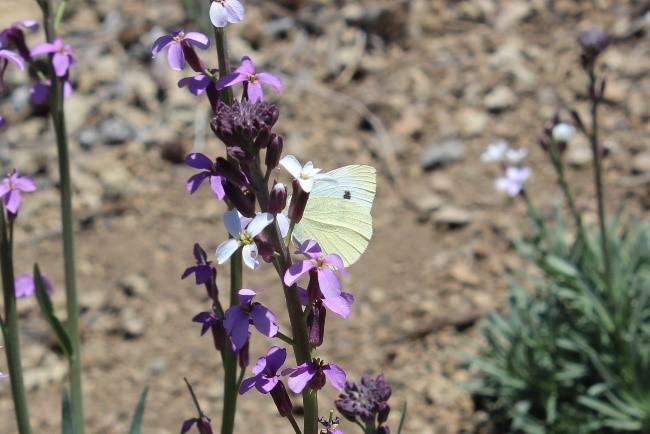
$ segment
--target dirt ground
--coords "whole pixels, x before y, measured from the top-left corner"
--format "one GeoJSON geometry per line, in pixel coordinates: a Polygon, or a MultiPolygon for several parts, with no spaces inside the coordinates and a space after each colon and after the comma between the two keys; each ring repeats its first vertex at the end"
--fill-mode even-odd
{"type": "MultiPolygon", "coordinates": [[[[229,28],[232,60],[249,53],[260,69],[280,74],[285,84],[278,129],[285,137],[285,150],[328,170],[352,163],[371,164],[378,168],[378,193],[373,209],[375,234],[364,257],[352,267],[345,285],[356,298],[352,316],[346,321],[331,317],[321,355],[343,366],[352,377],[383,372],[393,387],[391,425],[396,426],[402,402],[408,401],[409,412],[404,433],[449,434],[477,432],[488,416],[476,411],[463,383],[474,375],[467,364],[481,347],[480,317],[504,304],[507,272],[524,266],[508,242],[524,228],[524,204],[498,194],[493,187],[500,168],[479,162],[484,146],[502,138],[527,149],[534,173],[529,190],[545,210],[561,202],[552,171],[536,141],[544,120],[569,103],[585,114],[585,80],[577,65],[576,32],[601,25],[617,35],[617,42],[603,57],[609,84],[602,119],[604,140],[613,152],[606,162],[607,200],[610,211],[624,203],[627,212],[645,218],[650,204],[650,7],[649,1],[495,0],[445,1],[441,0],[377,1],[282,0],[273,2],[249,1],[246,22],[229,28]],[[425,161],[426,151],[437,154],[435,161],[425,161]]],[[[192,260],[191,248],[198,241],[211,252],[226,235],[221,220],[224,209],[205,188],[189,197],[184,182],[193,172],[178,162],[193,148],[215,156],[223,150],[207,126],[209,107],[175,86],[182,75],[168,69],[163,56],[152,62],[149,49],[157,36],[184,23],[179,0],[121,2],[107,0],[72,3],[61,30],[79,58],[73,74],[75,93],[67,102],[75,193],[79,298],[82,307],[84,386],[89,433],[125,433],[136,401],[144,385],[151,386],[142,433],[177,434],[183,420],[195,414],[182,377],[191,379],[204,408],[217,422],[222,401],[220,361],[208,337],[202,338],[191,317],[209,306],[204,290],[179,277],[192,260]]],[[[17,272],[27,272],[35,260],[55,284],[54,303],[62,315],[64,304],[55,144],[48,120],[29,105],[26,79],[10,73],[0,109],[11,125],[0,133],[0,160],[5,173],[13,167],[35,176],[39,191],[26,197],[16,236],[17,272]]],[[[22,339],[34,432],[59,433],[61,392],[67,368],[33,300],[21,299],[22,339]]],[[[269,398],[252,392],[238,401],[237,432],[274,433],[291,432],[269,398]]],[[[567,154],[572,188],[588,218],[596,218],[586,142],[577,137],[567,154]]],[[[279,312],[284,299],[269,266],[245,275],[245,287],[264,288],[263,301],[279,312]]],[[[39,14],[35,2],[0,0],[0,26],[39,14]]],[[[0,434],[14,434],[10,390],[0,383],[0,434]]],[[[333,406],[334,391],[325,389],[320,402],[323,415],[333,406]]],[[[256,336],[250,358],[258,357],[270,343],[256,336]]],[[[207,52],[203,58],[216,64],[215,53],[207,52]]],[[[219,282],[228,282],[225,267],[219,282]]],[[[343,424],[346,434],[357,428],[343,424]]]]}

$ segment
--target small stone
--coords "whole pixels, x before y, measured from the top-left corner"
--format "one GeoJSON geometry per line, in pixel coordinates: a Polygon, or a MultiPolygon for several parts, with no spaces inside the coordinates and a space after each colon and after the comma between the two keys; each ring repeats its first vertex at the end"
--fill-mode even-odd
{"type": "Polygon", "coordinates": [[[636,155],[633,159],[632,164],[632,170],[633,174],[646,174],[650,173],[650,151],[646,151],[636,155]]]}
{"type": "Polygon", "coordinates": [[[430,213],[437,210],[442,207],[444,203],[444,199],[440,196],[435,194],[426,194],[416,199],[415,206],[422,212],[430,213]]]}
{"type": "Polygon", "coordinates": [[[472,217],[470,211],[450,205],[446,205],[439,209],[434,215],[434,224],[437,226],[445,226],[451,229],[455,229],[463,227],[471,223],[472,217]]]}
{"type": "Polygon", "coordinates": [[[487,109],[493,112],[500,112],[511,108],[517,104],[517,97],[511,89],[505,86],[498,86],[486,95],[484,99],[484,104],[487,109]]]}
{"type": "Polygon", "coordinates": [[[103,195],[108,198],[115,199],[122,198],[126,196],[131,186],[131,181],[132,177],[129,171],[125,167],[118,163],[116,163],[102,171],[99,174],[101,184],[103,188],[103,195]]]}
{"type": "Polygon", "coordinates": [[[101,141],[101,136],[97,130],[93,128],[86,128],[79,131],[77,135],[77,139],[81,148],[85,150],[89,150],[101,141]]]}
{"type": "Polygon", "coordinates": [[[149,291],[149,285],[147,279],[140,274],[131,274],[123,278],[118,281],[118,285],[124,292],[128,296],[145,296],[149,291]]]}
{"type": "Polygon", "coordinates": [[[474,272],[472,268],[466,264],[463,263],[459,263],[452,266],[449,273],[452,278],[457,281],[465,285],[472,286],[476,286],[480,284],[480,279],[478,275],[474,272]]]}
{"type": "Polygon", "coordinates": [[[131,339],[139,337],[143,335],[145,331],[145,325],[144,320],[141,315],[136,312],[136,310],[130,307],[125,307],[121,312],[121,331],[124,333],[125,337],[131,339]]]}
{"type": "Polygon", "coordinates": [[[429,170],[455,162],[461,161],[464,157],[465,153],[465,144],[460,140],[456,139],[452,139],[441,143],[435,143],[428,146],[421,155],[420,162],[421,169],[429,170]]]}
{"type": "Polygon", "coordinates": [[[472,137],[481,134],[487,127],[489,120],[489,116],[482,111],[470,108],[465,108],[460,110],[457,116],[457,121],[460,126],[463,135],[472,137]]]}
{"type": "Polygon", "coordinates": [[[592,160],[592,154],[590,146],[586,140],[582,138],[577,137],[572,140],[569,146],[566,157],[568,163],[573,167],[578,168],[582,168],[587,166],[591,164],[592,160]]]}
{"type": "Polygon", "coordinates": [[[99,125],[98,130],[102,141],[106,144],[113,145],[122,144],[133,138],[135,133],[132,127],[124,120],[118,117],[112,117],[102,121],[99,125]]]}

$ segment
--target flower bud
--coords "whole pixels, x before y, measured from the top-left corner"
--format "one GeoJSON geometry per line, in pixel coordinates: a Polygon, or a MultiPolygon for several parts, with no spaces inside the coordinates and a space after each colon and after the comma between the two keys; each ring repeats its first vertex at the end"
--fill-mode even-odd
{"type": "Polygon", "coordinates": [[[560,143],[567,143],[575,136],[576,130],[574,126],[570,124],[564,123],[559,123],[553,127],[552,132],[552,137],[555,142],[560,143]]]}
{"type": "Polygon", "coordinates": [[[313,376],[311,380],[309,380],[308,385],[311,389],[318,390],[322,389],[326,383],[326,377],[322,370],[323,369],[318,369],[314,376],[313,376]]]}
{"type": "Polygon", "coordinates": [[[271,390],[270,394],[281,416],[285,417],[290,414],[293,408],[291,400],[282,381],[278,381],[275,387],[271,390]]]}
{"type": "Polygon", "coordinates": [[[26,43],[24,33],[20,28],[13,26],[6,29],[3,33],[4,38],[9,42],[9,47],[3,47],[5,48],[14,47],[25,61],[30,62],[32,59],[31,55],[30,50],[26,43]]]}
{"type": "Polygon", "coordinates": [[[390,428],[386,425],[382,425],[377,428],[377,434],[390,434],[390,428]]]}
{"type": "Polygon", "coordinates": [[[270,171],[277,167],[281,158],[283,147],[283,137],[274,133],[271,136],[266,152],[265,162],[267,167],[267,171],[270,171]]]}
{"type": "Polygon", "coordinates": [[[223,184],[224,191],[227,198],[232,204],[243,216],[251,218],[255,217],[255,197],[251,189],[243,189],[235,185],[227,179],[223,184]]]}
{"type": "Polygon", "coordinates": [[[298,223],[302,219],[307,202],[309,197],[309,193],[304,192],[300,186],[299,182],[296,180],[292,181],[293,192],[288,212],[288,218],[294,223],[298,223]]]}
{"type": "Polygon", "coordinates": [[[211,331],[214,345],[216,350],[220,351],[224,346],[225,339],[226,333],[222,323],[222,321],[216,321],[211,327],[211,331]]]}
{"type": "Polygon", "coordinates": [[[287,188],[283,183],[279,183],[275,182],[271,190],[269,201],[268,212],[274,215],[282,212],[286,206],[287,198],[287,188]]]}
{"type": "Polygon", "coordinates": [[[387,421],[390,411],[390,406],[386,403],[384,403],[384,404],[380,409],[378,413],[378,423],[382,424],[383,423],[387,421]]]}
{"type": "Polygon", "coordinates": [[[215,174],[224,178],[232,183],[238,187],[243,188],[248,188],[249,184],[248,180],[235,164],[219,156],[216,161],[215,166],[214,172],[215,174]]]}
{"type": "Polygon", "coordinates": [[[187,62],[194,71],[198,73],[201,73],[206,69],[203,63],[198,56],[192,45],[184,42],[181,45],[184,57],[187,62]]]}
{"type": "Polygon", "coordinates": [[[259,149],[266,148],[269,143],[271,139],[271,135],[272,135],[270,127],[264,127],[260,129],[260,130],[254,142],[254,148],[259,149]]]}
{"type": "Polygon", "coordinates": [[[249,365],[250,359],[249,349],[250,339],[250,333],[249,331],[249,336],[244,345],[239,351],[238,354],[238,360],[240,368],[244,369],[249,365]]]}
{"type": "Polygon", "coordinates": [[[588,59],[593,59],[599,55],[612,41],[611,37],[606,31],[599,29],[592,29],[579,33],[577,41],[581,48],[584,56],[588,59]]]}
{"type": "Polygon", "coordinates": [[[326,316],[326,310],[321,300],[318,300],[313,306],[307,318],[308,336],[310,344],[316,347],[322,345],[324,337],[325,322],[326,316]]]}
{"type": "Polygon", "coordinates": [[[211,422],[209,418],[205,416],[201,416],[197,422],[197,427],[199,431],[200,434],[213,434],[213,432],[211,426],[211,422]]]}

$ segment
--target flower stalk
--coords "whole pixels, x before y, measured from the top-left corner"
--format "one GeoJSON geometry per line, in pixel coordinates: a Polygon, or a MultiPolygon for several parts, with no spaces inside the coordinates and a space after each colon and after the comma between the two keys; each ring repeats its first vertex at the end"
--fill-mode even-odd
{"type": "Polygon", "coordinates": [[[20,345],[18,329],[18,318],[16,304],[16,296],[14,284],[13,257],[12,245],[13,241],[13,222],[6,218],[4,207],[0,206],[0,262],[3,286],[4,306],[4,317],[0,322],[4,341],[14,407],[19,434],[31,434],[31,430],[26,392],[24,384],[20,352],[20,345]]]}
{"type": "MultiPolygon", "coordinates": [[[[82,386],[81,357],[79,322],[79,310],[77,298],[75,260],[74,233],[74,226],[72,210],[72,186],[70,170],[69,148],[67,136],[64,106],[64,80],[55,73],[54,69],[50,68],[51,89],[50,94],[50,114],[56,137],[60,182],[60,198],[62,221],[64,269],[66,298],[67,324],[68,332],[72,346],[72,351],[69,357],[69,373],[71,404],[71,411],[75,433],[84,434],[84,412],[82,386]]],[[[37,0],[43,12],[43,23],[47,42],[51,43],[56,37],[56,28],[54,20],[60,21],[60,17],[56,18],[51,16],[51,5],[49,0],[37,0]]]]}

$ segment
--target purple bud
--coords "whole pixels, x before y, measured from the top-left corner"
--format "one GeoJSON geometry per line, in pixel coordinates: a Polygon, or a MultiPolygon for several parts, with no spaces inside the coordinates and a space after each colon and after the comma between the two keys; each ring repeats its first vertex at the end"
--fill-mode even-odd
{"type": "Polygon", "coordinates": [[[316,347],[322,345],[324,336],[326,314],[326,310],[321,300],[318,300],[313,306],[307,318],[308,336],[310,344],[316,347]]]}
{"type": "Polygon", "coordinates": [[[238,187],[243,188],[248,188],[249,184],[248,180],[235,164],[219,156],[216,161],[215,166],[214,173],[226,179],[238,187]]]}
{"type": "Polygon", "coordinates": [[[268,146],[266,152],[265,162],[267,167],[267,171],[270,171],[277,167],[279,163],[283,149],[283,140],[282,136],[273,133],[268,146]]]}
{"type": "Polygon", "coordinates": [[[198,56],[192,45],[184,42],[181,45],[183,53],[185,59],[192,69],[196,72],[201,73],[205,70],[205,66],[201,60],[198,56]]]}
{"type": "Polygon", "coordinates": [[[212,325],[211,329],[213,340],[214,345],[216,350],[220,351],[224,346],[225,339],[226,333],[222,321],[217,321],[212,325]]]}
{"type": "Polygon", "coordinates": [[[313,377],[309,380],[308,385],[311,389],[318,390],[322,389],[326,383],[326,377],[322,369],[318,369],[313,377]]]}
{"type": "Polygon", "coordinates": [[[304,192],[300,186],[299,182],[297,180],[293,180],[292,184],[293,192],[288,212],[288,217],[292,222],[297,223],[302,219],[307,202],[309,197],[309,193],[304,192]]]}
{"type": "Polygon", "coordinates": [[[238,360],[240,368],[244,369],[249,365],[250,361],[250,355],[249,351],[250,341],[250,334],[249,332],[249,337],[243,347],[239,350],[238,355],[238,360]]]}
{"type": "Polygon", "coordinates": [[[386,403],[384,403],[384,404],[380,409],[378,413],[378,423],[382,424],[383,423],[387,421],[390,411],[390,406],[386,403]]]}
{"type": "Polygon", "coordinates": [[[286,206],[287,198],[287,188],[283,183],[279,183],[275,182],[271,190],[270,195],[269,201],[268,212],[274,215],[282,212],[286,206]]]}
{"type": "Polygon", "coordinates": [[[272,262],[275,252],[273,245],[268,239],[265,231],[255,237],[254,241],[258,249],[258,253],[264,261],[268,263],[272,262]]]}
{"type": "Polygon", "coordinates": [[[390,428],[386,425],[382,425],[378,427],[376,433],[379,434],[390,434],[390,428]]]}
{"type": "Polygon", "coordinates": [[[212,431],[210,419],[205,416],[201,416],[197,422],[197,427],[199,431],[200,434],[213,434],[213,431],[212,431]]]}
{"type": "Polygon", "coordinates": [[[226,180],[223,184],[225,195],[232,204],[243,216],[251,218],[255,217],[255,197],[251,189],[243,189],[226,180]]]}
{"type": "Polygon", "coordinates": [[[612,41],[612,39],[608,33],[601,29],[592,29],[579,33],[577,41],[583,51],[583,55],[588,59],[593,59],[599,55],[604,50],[605,50],[612,41]]]}
{"type": "Polygon", "coordinates": [[[254,148],[259,149],[266,148],[270,142],[272,135],[270,127],[264,127],[260,129],[260,130],[254,143],[254,148]]]}
{"type": "Polygon", "coordinates": [[[291,400],[282,381],[278,381],[277,385],[271,390],[270,394],[281,416],[285,417],[290,414],[293,408],[291,400]]]}
{"type": "Polygon", "coordinates": [[[30,50],[25,41],[25,37],[23,31],[19,27],[15,26],[11,26],[4,31],[2,35],[10,42],[9,46],[13,45],[18,52],[24,60],[28,62],[32,59],[31,55],[30,50]]]}

